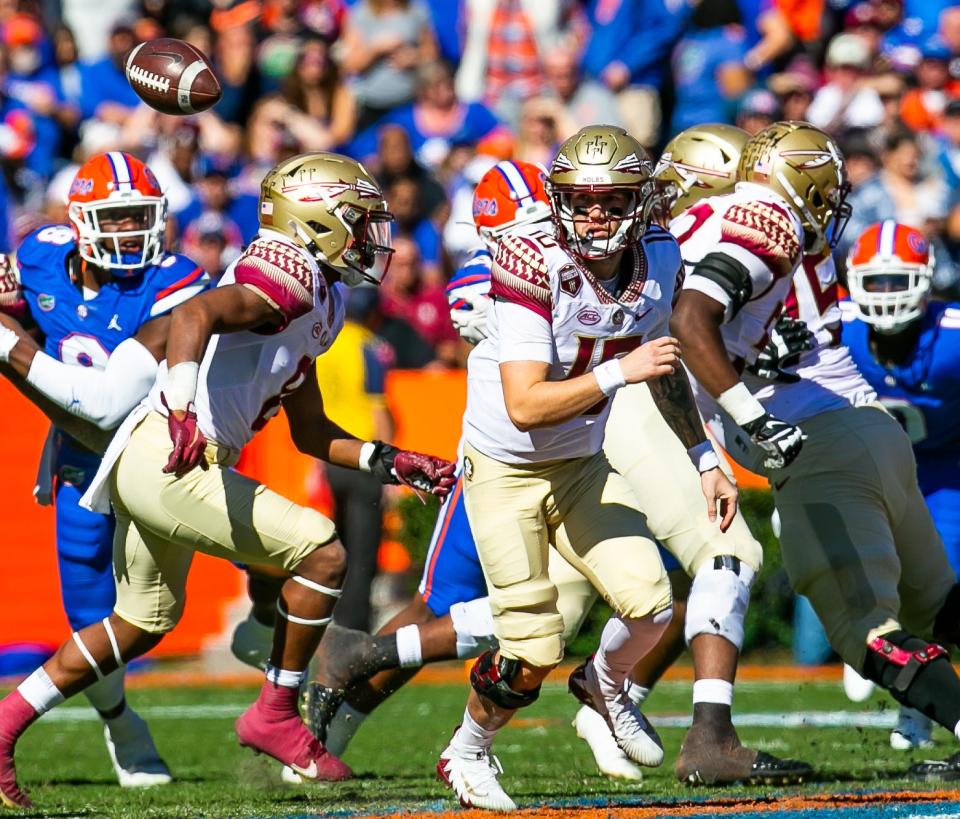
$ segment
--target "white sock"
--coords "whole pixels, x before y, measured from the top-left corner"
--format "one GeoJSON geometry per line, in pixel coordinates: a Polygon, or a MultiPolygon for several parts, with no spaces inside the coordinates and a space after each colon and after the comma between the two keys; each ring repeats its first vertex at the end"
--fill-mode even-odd
{"type": "Polygon", "coordinates": [[[959,722],[955,725],[954,729],[954,733],[957,738],[960,739],[960,722],[959,722]]]}
{"type": "Polygon", "coordinates": [[[40,667],[25,679],[17,688],[22,697],[33,707],[37,714],[42,715],[65,700],[64,696],[54,684],[44,669],[40,667]]]}
{"type": "Polygon", "coordinates": [[[497,730],[488,730],[477,723],[469,713],[469,709],[465,709],[462,724],[451,740],[451,747],[459,754],[469,757],[475,757],[478,752],[484,752],[489,750],[496,735],[497,730]]]}
{"type": "Polygon", "coordinates": [[[704,679],[695,681],[693,685],[693,703],[711,703],[731,706],[733,697],[733,683],[718,679],[704,679]]]}
{"type": "Polygon", "coordinates": [[[652,689],[640,685],[627,678],[624,683],[624,689],[631,702],[639,708],[650,695],[652,689]]]}
{"type": "Polygon", "coordinates": [[[419,627],[415,624],[402,627],[396,632],[396,642],[400,666],[402,668],[422,667],[422,654],[419,627]]]}
{"type": "Polygon", "coordinates": [[[306,678],[307,674],[306,670],[302,670],[298,671],[292,670],[279,669],[268,663],[265,674],[267,680],[278,686],[290,688],[299,688],[306,678]]]}
{"type": "Polygon", "coordinates": [[[84,694],[92,706],[100,713],[108,713],[116,709],[124,699],[125,667],[116,669],[84,690],[84,694]]]}
{"type": "Polygon", "coordinates": [[[601,635],[599,647],[594,657],[593,662],[601,692],[605,699],[614,699],[622,690],[627,675],[641,658],[656,645],[672,616],[672,610],[668,608],[664,612],[639,618],[623,618],[615,615],[608,619],[601,635]]]}

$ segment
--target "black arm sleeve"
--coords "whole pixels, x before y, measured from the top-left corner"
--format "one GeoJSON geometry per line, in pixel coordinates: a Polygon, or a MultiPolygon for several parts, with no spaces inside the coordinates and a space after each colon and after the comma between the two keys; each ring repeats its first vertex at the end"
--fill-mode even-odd
{"type": "Polygon", "coordinates": [[[734,315],[750,300],[753,290],[753,283],[748,269],[739,261],[724,253],[714,252],[708,254],[693,267],[692,275],[702,276],[712,281],[721,287],[731,297],[731,310],[734,315]]]}

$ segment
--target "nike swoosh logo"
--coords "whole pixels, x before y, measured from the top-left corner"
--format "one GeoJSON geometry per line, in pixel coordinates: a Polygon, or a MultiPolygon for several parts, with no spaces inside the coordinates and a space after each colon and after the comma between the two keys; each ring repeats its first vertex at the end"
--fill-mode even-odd
{"type": "Polygon", "coordinates": [[[779,491],[790,479],[789,475],[781,481],[773,483],[774,489],[779,491]]]}
{"type": "Polygon", "coordinates": [[[316,760],[312,760],[310,766],[306,768],[293,764],[289,766],[297,773],[309,779],[316,779],[318,773],[316,760]]]}
{"type": "Polygon", "coordinates": [[[156,56],[169,58],[171,68],[183,62],[183,55],[173,52],[155,52],[156,56]]]}
{"type": "Polygon", "coordinates": [[[635,316],[635,320],[639,321],[641,319],[653,309],[652,307],[645,310],[642,314],[635,316]]]}

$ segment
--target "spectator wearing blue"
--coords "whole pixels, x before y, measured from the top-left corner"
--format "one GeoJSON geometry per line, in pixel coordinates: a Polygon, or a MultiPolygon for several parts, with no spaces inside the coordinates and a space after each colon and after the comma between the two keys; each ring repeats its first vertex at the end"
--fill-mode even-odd
{"type": "Polygon", "coordinates": [[[26,13],[17,13],[8,19],[3,26],[3,44],[7,50],[8,68],[6,91],[9,96],[24,105],[31,113],[36,131],[36,145],[27,158],[26,167],[35,174],[39,183],[48,180],[54,171],[54,161],[60,151],[61,127],[72,128],[79,121],[79,111],[65,101],[56,67],[43,56],[50,50],[44,47],[46,38],[38,21],[26,13]]]}
{"type": "Polygon", "coordinates": [[[432,169],[441,164],[454,144],[474,144],[503,126],[492,112],[481,102],[462,103],[456,96],[452,72],[447,64],[437,61],[419,67],[417,75],[417,94],[415,102],[392,111],[357,136],[348,146],[348,153],[362,160],[376,153],[380,130],[386,125],[401,126],[409,136],[411,146],[419,164],[432,169]]]}
{"type": "Polygon", "coordinates": [[[451,65],[458,65],[462,55],[465,29],[465,0],[426,0],[430,13],[433,30],[439,49],[440,56],[451,65]]]}
{"type": "Polygon", "coordinates": [[[765,89],[754,89],[747,93],[739,103],[735,124],[746,131],[752,136],[772,124],[780,118],[780,107],[776,96],[771,92],[765,89]]]}
{"type": "Polygon", "coordinates": [[[384,190],[385,195],[390,211],[394,215],[397,234],[408,236],[416,245],[423,275],[430,282],[440,282],[443,266],[441,233],[433,221],[424,214],[419,202],[417,181],[409,177],[397,177],[384,190]]]}
{"type": "Polygon", "coordinates": [[[687,15],[686,4],[669,3],[664,0],[588,0],[585,9],[591,31],[582,58],[582,67],[586,76],[604,85],[617,96],[621,117],[628,131],[646,146],[653,146],[657,141],[661,120],[660,95],[665,84],[670,52],[681,34],[687,15]]]}
{"type": "Polygon", "coordinates": [[[108,55],[92,63],[81,65],[80,71],[82,87],[80,101],[81,114],[84,120],[95,119],[120,126],[141,102],[127,80],[124,71],[124,62],[127,54],[137,44],[132,26],[125,22],[118,22],[111,30],[108,43],[108,55]]]}
{"type": "Polygon", "coordinates": [[[194,182],[192,186],[204,214],[217,214],[229,223],[236,226],[242,240],[239,245],[244,246],[254,239],[259,229],[258,195],[231,188],[227,167],[210,157],[202,156],[194,164],[194,182]]]}
{"type": "Polygon", "coordinates": [[[743,66],[747,50],[746,37],[739,8],[735,0],[711,0],[697,4],[690,17],[690,28],[675,47],[671,61],[675,92],[675,102],[669,132],[673,134],[703,122],[719,122],[732,123],[737,101],[752,84],[752,74],[743,66]]]}

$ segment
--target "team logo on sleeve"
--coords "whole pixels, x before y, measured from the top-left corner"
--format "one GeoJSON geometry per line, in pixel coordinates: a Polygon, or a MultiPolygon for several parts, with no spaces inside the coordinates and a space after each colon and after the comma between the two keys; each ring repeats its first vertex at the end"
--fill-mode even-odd
{"type": "Polygon", "coordinates": [[[582,288],[582,278],[576,266],[572,264],[567,264],[559,270],[560,288],[574,298],[578,294],[582,288]]]}
{"type": "Polygon", "coordinates": [[[39,294],[38,299],[38,306],[41,311],[46,312],[52,311],[56,305],[56,300],[54,296],[47,294],[39,294]]]}

